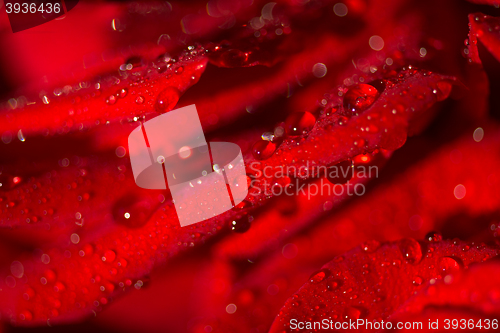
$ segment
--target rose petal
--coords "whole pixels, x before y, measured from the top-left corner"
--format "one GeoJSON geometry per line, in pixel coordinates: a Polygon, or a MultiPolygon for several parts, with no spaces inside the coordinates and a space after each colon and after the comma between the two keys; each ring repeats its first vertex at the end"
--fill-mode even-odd
{"type": "Polygon", "coordinates": [[[406,239],[398,242],[357,248],[335,259],[322,267],[320,271],[312,274],[309,281],[293,296],[288,300],[273,324],[269,332],[291,332],[290,324],[292,319],[299,321],[320,321],[324,318],[330,318],[335,322],[362,319],[372,320],[386,319],[405,303],[411,295],[437,279],[445,278],[449,275],[468,267],[471,263],[484,261],[498,254],[498,250],[459,242],[444,241],[435,243],[420,243],[412,239],[406,239]],[[470,246],[467,252],[462,251],[465,246],[470,246]]]}

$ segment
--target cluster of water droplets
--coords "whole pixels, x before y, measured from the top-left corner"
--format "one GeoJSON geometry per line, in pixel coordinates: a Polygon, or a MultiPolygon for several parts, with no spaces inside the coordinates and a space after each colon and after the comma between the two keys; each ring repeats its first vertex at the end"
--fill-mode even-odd
{"type": "Polygon", "coordinates": [[[241,27],[243,36],[239,35],[237,43],[224,40],[216,44],[211,44],[207,46],[209,53],[209,57],[211,62],[220,67],[226,67],[230,68],[241,67],[248,67],[258,65],[272,65],[276,58],[276,50],[284,36],[290,34],[292,30],[287,18],[272,11],[276,4],[272,2],[263,6],[260,16],[255,17],[249,20],[249,22],[241,27]]]}
{"type": "MultiPolygon", "coordinates": [[[[108,105],[112,106],[118,103],[122,99],[128,98],[136,105],[139,110],[144,107],[151,109],[159,113],[164,113],[174,108],[181,96],[181,92],[178,87],[173,85],[165,87],[156,93],[152,92],[156,90],[153,82],[147,81],[154,78],[154,76],[160,74],[168,80],[169,78],[183,74],[185,71],[184,65],[190,62],[194,61],[207,52],[207,50],[199,45],[193,45],[186,48],[176,57],[172,57],[168,53],[160,55],[154,60],[149,62],[142,58],[138,57],[132,57],[126,60],[124,64],[120,66],[120,76],[122,80],[128,78],[130,82],[128,87],[123,87],[119,89],[113,94],[108,96],[105,100],[108,105]],[[136,91],[139,85],[142,87],[141,92],[136,91]]],[[[196,80],[196,76],[192,76],[190,80],[196,80]]],[[[119,79],[116,85],[121,81],[119,79]]]]}
{"type": "MultiPolygon", "coordinates": [[[[368,258],[361,259],[362,267],[346,271],[342,264],[345,260],[344,256],[338,256],[330,263],[328,268],[323,268],[313,273],[304,287],[288,301],[285,307],[290,314],[297,316],[297,312],[309,319],[330,317],[335,321],[347,321],[370,317],[372,307],[388,298],[381,283],[389,276],[397,276],[396,272],[386,275],[385,271],[402,268],[406,265],[414,266],[425,265],[417,269],[405,268],[405,271],[423,272],[421,276],[418,272],[413,276],[411,282],[414,289],[421,288],[427,283],[431,286],[441,279],[446,285],[453,282],[453,274],[467,267],[461,257],[473,247],[479,251],[485,249],[485,244],[467,244],[457,240],[441,246],[442,236],[436,232],[430,232],[425,236],[425,240],[421,242],[411,238],[402,239],[397,244],[401,259],[386,260],[383,251],[391,251],[390,247],[384,250],[378,241],[366,241],[360,245],[361,254],[368,255],[368,258]],[[356,277],[357,281],[352,281],[358,273],[363,275],[374,274],[380,274],[380,282],[376,285],[366,285],[356,277]],[[423,263],[424,258],[433,258],[439,247],[440,257],[423,263]],[[351,286],[359,285],[356,293],[351,286]],[[452,249],[443,251],[443,249],[451,245],[452,249]],[[334,311],[339,308],[339,312],[334,311]]],[[[490,255],[477,253],[468,258],[467,262],[482,261],[494,255],[493,251],[490,255]]],[[[355,253],[351,257],[355,262],[359,255],[355,253]]],[[[387,313],[392,313],[393,309],[389,309],[387,313]]]]}

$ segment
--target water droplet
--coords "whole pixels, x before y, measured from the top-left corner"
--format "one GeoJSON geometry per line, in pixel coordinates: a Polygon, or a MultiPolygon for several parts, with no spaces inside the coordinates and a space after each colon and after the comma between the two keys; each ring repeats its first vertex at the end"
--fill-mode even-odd
{"type": "Polygon", "coordinates": [[[452,83],[448,81],[441,81],[436,84],[435,90],[434,88],[433,93],[436,95],[437,101],[442,101],[446,99],[450,95],[452,88],[452,83]]]}
{"type": "Polygon", "coordinates": [[[65,286],[62,282],[58,281],[54,284],[53,290],[54,289],[55,292],[61,292],[65,291],[66,287],[65,286]]]}
{"type": "Polygon", "coordinates": [[[371,241],[366,241],[361,244],[361,249],[364,251],[368,253],[372,253],[376,251],[379,248],[380,244],[378,241],[374,240],[369,240],[371,241]]]}
{"type": "Polygon", "coordinates": [[[270,141],[262,140],[258,140],[253,146],[252,151],[252,155],[258,160],[264,160],[269,158],[273,155],[276,150],[277,146],[276,144],[270,141]]]}
{"type": "Polygon", "coordinates": [[[275,137],[274,133],[272,132],[264,132],[261,136],[262,140],[269,141],[273,141],[275,137]]]}
{"type": "Polygon", "coordinates": [[[365,147],[366,143],[366,140],[365,140],[361,138],[360,138],[355,141],[354,140],[354,145],[359,148],[361,148],[365,147]]]}
{"type": "Polygon", "coordinates": [[[185,69],[181,66],[180,65],[177,69],[176,67],[175,73],[177,74],[181,74],[184,70],[185,69]]]}
{"type": "Polygon", "coordinates": [[[369,108],[375,101],[379,97],[379,92],[374,86],[367,84],[359,84],[352,87],[344,94],[344,98],[343,102],[345,110],[357,113],[357,112],[361,112],[369,108]]]}
{"type": "Polygon", "coordinates": [[[250,53],[246,52],[236,49],[229,49],[219,53],[217,61],[218,64],[224,67],[241,67],[247,65],[249,61],[249,57],[250,53]]]}
{"type": "Polygon", "coordinates": [[[52,269],[48,269],[46,270],[45,270],[43,278],[44,278],[46,283],[48,283],[46,282],[52,283],[56,281],[56,274],[52,269]]]}
{"type": "Polygon", "coordinates": [[[167,87],[160,92],[157,97],[155,104],[155,110],[160,113],[163,113],[173,109],[177,103],[180,97],[180,92],[177,88],[173,87],[167,87]]]}
{"type": "Polygon", "coordinates": [[[423,283],[423,279],[419,276],[415,276],[413,280],[413,285],[418,286],[419,286],[423,283]]]}
{"type": "Polygon", "coordinates": [[[347,160],[342,162],[341,162],[328,168],[328,172],[326,176],[327,180],[333,184],[340,185],[344,184],[351,180],[354,174],[354,166],[353,161],[347,160]]]}
{"type": "Polygon", "coordinates": [[[333,291],[334,290],[340,288],[343,284],[344,283],[340,280],[333,280],[328,282],[327,283],[327,290],[333,291]]]}
{"type": "Polygon", "coordinates": [[[344,318],[347,320],[356,320],[360,318],[362,314],[362,312],[359,308],[355,307],[349,307],[345,309],[344,314],[344,318]]]}
{"type": "Polygon", "coordinates": [[[442,274],[443,276],[446,275],[454,273],[460,270],[461,266],[457,260],[455,258],[451,257],[442,257],[439,261],[439,270],[442,274]]]}
{"type": "Polygon", "coordinates": [[[33,318],[33,316],[31,312],[27,310],[23,310],[19,315],[20,320],[27,321],[31,321],[33,318]]]}
{"type": "Polygon", "coordinates": [[[101,257],[102,261],[104,261],[110,263],[114,261],[116,258],[116,253],[112,250],[106,250],[104,254],[102,258],[101,257]]]}
{"type": "Polygon", "coordinates": [[[127,71],[128,70],[135,69],[144,66],[144,62],[142,58],[138,56],[132,56],[125,61],[127,71]]]}
{"type": "Polygon", "coordinates": [[[247,231],[250,227],[253,219],[245,216],[244,217],[231,221],[230,226],[231,226],[231,230],[237,233],[243,233],[247,231]]]}
{"type": "Polygon", "coordinates": [[[422,250],[420,244],[415,240],[411,238],[406,238],[408,239],[404,239],[399,242],[399,248],[404,258],[411,264],[417,264],[421,261],[422,257],[422,250]]]}
{"type": "Polygon", "coordinates": [[[340,255],[340,256],[333,257],[335,258],[331,261],[338,263],[344,261],[344,256],[340,255]]]}
{"type": "Polygon", "coordinates": [[[432,243],[435,242],[439,242],[443,239],[441,234],[437,232],[432,231],[428,233],[427,233],[425,237],[425,240],[432,243]]]}
{"type": "Polygon", "coordinates": [[[13,188],[20,184],[22,182],[22,178],[18,176],[14,176],[3,173],[0,173],[0,189],[4,190],[8,190],[13,188]]]}
{"type": "Polygon", "coordinates": [[[128,194],[119,199],[114,205],[112,209],[112,213],[114,220],[118,223],[126,226],[132,228],[140,227],[146,224],[149,218],[154,211],[157,205],[154,201],[147,198],[140,198],[139,196],[132,194],[128,194]]]}
{"type": "Polygon", "coordinates": [[[128,90],[127,88],[122,88],[118,93],[118,97],[123,98],[127,96],[128,90]]]}
{"type": "Polygon", "coordinates": [[[114,95],[109,96],[106,100],[106,103],[109,105],[114,105],[117,101],[117,97],[114,95]]]}
{"type": "Polygon", "coordinates": [[[402,147],[405,143],[407,139],[407,133],[406,129],[400,126],[395,127],[390,130],[385,129],[382,134],[380,141],[380,147],[389,150],[393,151],[402,147]]]}
{"type": "Polygon", "coordinates": [[[348,120],[348,118],[344,116],[340,116],[337,121],[338,125],[341,126],[345,126],[347,124],[348,120]]]}
{"type": "Polygon", "coordinates": [[[135,101],[138,104],[143,104],[145,102],[145,98],[141,95],[137,96],[137,97],[135,101]]]}
{"type": "Polygon", "coordinates": [[[297,112],[290,114],[287,118],[285,122],[285,128],[287,135],[292,136],[297,136],[309,131],[314,127],[316,121],[316,117],[312,114],[308,112],[297,112]]]}
{"type": "Polygon", "coordinates": [[[330,275],[330,271],[327,269],[322,269],[318,271],[313,273],[310,277],[309,280],[310,282],[316,284],[321,282],[330,275]]]}

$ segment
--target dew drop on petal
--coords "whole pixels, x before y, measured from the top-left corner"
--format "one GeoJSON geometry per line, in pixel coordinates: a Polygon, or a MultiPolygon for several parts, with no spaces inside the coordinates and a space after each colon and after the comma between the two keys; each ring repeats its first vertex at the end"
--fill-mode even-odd
{"type": "Polygon", "coordinates": [[[428,233],[427,233],[424,239],[428,242],[433,243],[442,241],[442,239],[443,239],[441,234],[437,232],[433,231],[432,231],[428,233]]]}
{"type": "Polygon", "coordinates": [[[287,135],[293,136],[297,136],[309,131],[314,127],[316,120],[315,116],[309,112],[297,112],[290,114],[287,118],[285,122],[285,128],[287,135]]]}
{"type": "Polygon", "coordinates": [[[461,266],[457,260],[451,257],[442,257],[439,261],[439,268],[440,274],[441,272],[443,276],[446,275],[450,274],[455,273],[460,270],[461,266]]]}
{"type": "Polygon", "coordinates": [[[42,278],[45,280],[45,283],[50,282],[48,283],[52,283],[56,281],[56,277],[57,277],[56,273],[51,269],[48,269],[44,271],[44,274],[42,278]]]}
{"type": "Polygon", "coordinates": [[[360,318],[361,316],[361,310],[355,307],[347,307],[344,312],[344,319],[349,320],[356,320],[360,318]]]}
{"type": "Polygon", "coordinates": [[[130,70],[131,69],[136,69],[141,67],[145,65],[143,60],[141,57],[137,56],[132,56],[125,61],[126,66],[127,64],[126,68],[130,70]]]}
{"type": "Polygon", "coordinates": [[[115,221],[120,224],[132,228],[136,228],[145,225],[156,207],[156,204],[147,198],[140,198],[138,195],[128,194],[119,199],[113,206],[112,210],[112,214],[115,221]]]}
{"type": "Polygon", "coordinates": [[[399,248],[404,258],[411,264],[417,264],[421,261],[422,257],[422,250],[420,245],[415,239],[409,238],[407,238],[400,241],[399,242],[399,248]]]}
{"type": "Polygon", "coordinates": [[[33,315],[30,311],[26,310],[22,310],[19,315],[19,319],[23,321],[31,321],[33,319],[33,315]]]}
{"type": "Polygon", "coordinates": [[[216,61],[218,65],[229,68],[240,67],[248,65],[250,52],[245,52],[241,50],[235,49],[228,49],[223,51],[216,55],[216,61]]]}
{"type": "Polygon", "coordinates": [[[380,143],[380,147],[392,151],[398,149],[404,145],[407,139],[407,133],[405,128],[398,126],[390,130],[384,130],[381,137],[380,143]]]}
{"type": "Polygon", "coordinates": [[[173,87],[167,87],[160,92],[157,97],[155,104],[155,110],[160,113],[164,113],[168,111],[173,109],[177,103],[180,97],[180,92],[177,88],[173,87]]]}
{"type": "Polygon", "coordinates": [[[379,95],[379,91],[373,86],[368,84],[359,84],[349,88],[347,92],[344,95],[343,104],[346,111],[350,111],[356,113],[361,112],[367,109],[375,102],[379,95]]]}
{"type": "Polygon", "coordinates": [[[106,250],[101,260],[109,263],[113,262],[116,258],[116,253],[112,250],[106,250]]]}
{"type": "Polygon", "coordinates": [[[433,91],[434,95],[435,94],[438,101],[442,101],[446,99],[450,95],[452,88],[452,84],[448,81],[441,81],[436,84],[436,88],[433,91]]]}
{"type": "Polygon", "coordinates": [[[254,218],[245,216],[238,219],[233,220],[230,222],[230,226],[232,231],[238,233],[242,233],[246,232],[250,227],[253,219],[254,218]]]}
{"type": "Polygon", "coordinates": [[[337,289],[343,285],[343,282],[340,280],[334,279],[336,280],[328,281],[327,284],[327,290],[332,291],[337,289]]]}
{"type": "Polygon", "coordinates": [[[330,271],[327,269],[322,269],[318,271],[313,273],[310,277],[309,280],[311,283],[316,284],[321,282],[330,275],[330,271]]]}
{"type": "Polygon", "coordinates": [[[273,155],[277,148],[276,144],[270,141],[262,140],[258,140],[253,146],[252,150],[252,154],[256,160],[264,160],[269,158],[273,155]]]}
{"type": "Polygon", "coordinates": [[[118,97],[123,98],[127,96],[128,90],[127,88],[122,88],[118,93],[118,97]]]}
{"type": "Polygon", "coordinates": [[[145,100],[145,98],[141,95],[140,95],[136,97],[135,102],[140,105],[143,104],[144,104],[145,100]]]}
{"type": "Polygon", "coordinates": [[[379,247],[381,243],[375,240],[369,240],[371,241],[366,241],[361,244],[361,248],[364,252],[371,253],[375,252],[379,247]]]}
{"type": "Polygon", "coordinates": [[[422,285],[423,281],[423,279],[419,276],[415,276],[413,280],[413,285],[418,286],[422,285]]]}
{"type": "Polygon", "coordinates": [[[109,96],[106,100],[106,102],[108,105],[112,105],[116,104],[117,100],[117,97],[114,95],[109,96]]]}

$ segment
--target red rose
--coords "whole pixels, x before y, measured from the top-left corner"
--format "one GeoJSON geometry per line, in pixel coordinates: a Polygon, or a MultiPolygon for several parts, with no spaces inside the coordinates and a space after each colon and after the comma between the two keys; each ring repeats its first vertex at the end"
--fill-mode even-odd
{"type": "Polygon", "coordinates": [[[13,34],[7,23],[0,23],[4,101],[0,106],[0,220],[2,243],[0,283],[0,312],[7,331],[17,331],[17,326],[69,325],[74,330],[203,332],[308,332],[324,329],[344,329],[385,330],[423,323],[421,329],[487,329],[494,329],[500,315],[500,284],[496,281],[500,195],[497,79],[500,56],[500,22],[494,7],[459,1],[283,1],[277,2],[211,0],[207,2],[81,3],[57,20],[13,34]],[[244,154],[249,195],[239,206],[212,219],[181,228],[168,190],[144,190],[135,185],[127,149],[127,137],[139,124],[170,110],[195,103],[207,138],[238,143],[244,154]]]}

